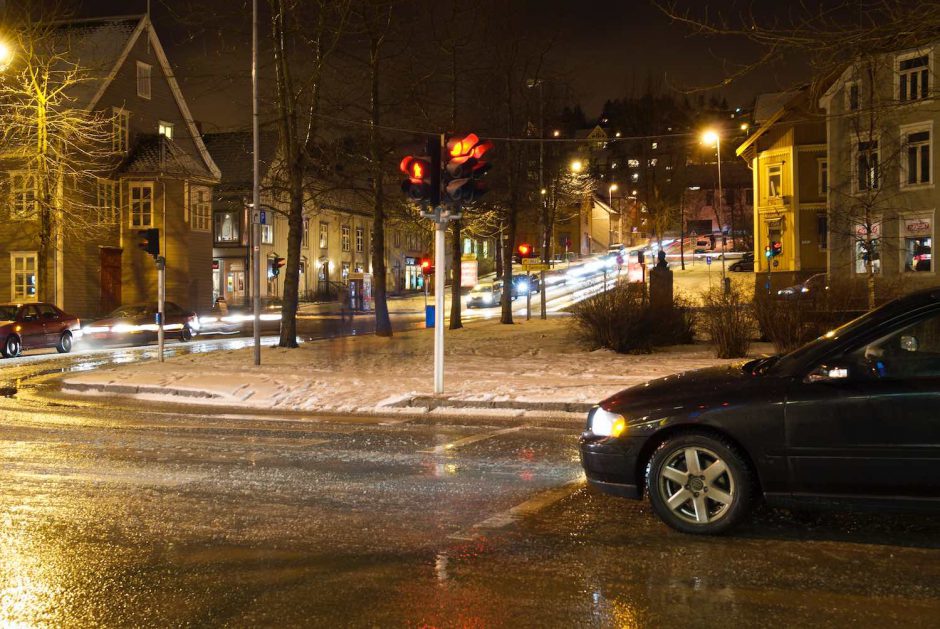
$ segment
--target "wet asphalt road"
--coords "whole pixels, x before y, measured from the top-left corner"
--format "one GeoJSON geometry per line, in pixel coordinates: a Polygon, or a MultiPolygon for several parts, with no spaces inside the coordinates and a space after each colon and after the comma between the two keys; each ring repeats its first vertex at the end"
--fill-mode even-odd
{"type": "Polygon", "coordinates": [[[19,366],[21,390],[0,402],[0,626],[254,626],[459,627],[680,626],[684,627],[869,626],[936,627],[940,616],[940,521],[936,516],[851,514],[800,516],[764,509],[731,537],[699,538],[675,534],[656,521],[648,505],[599,495],[580,484],[575,444],[580,424],[500,418],[320,418],[154,405],[99,398],[81,405],[43,402],[24,369],[49,369],[48,361],[34,360],[19,366]]]}

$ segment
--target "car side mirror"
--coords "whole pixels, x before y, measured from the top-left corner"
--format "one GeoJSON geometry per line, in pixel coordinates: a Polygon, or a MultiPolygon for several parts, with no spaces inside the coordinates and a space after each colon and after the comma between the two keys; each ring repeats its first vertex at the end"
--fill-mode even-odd
{"type": "Polygon", "coordinates": [[[820,365],[809,373],[804,379],[805,383],[833,382],[834,381],[845,380],[849,378],[849,369],[844,366],[840,366],[820,365]]]}
{"type": "Polygon", "coordinates": [[[919,344],[918,343],[917,338],[911,335],[904,335],[900,337],[900,347],[904,350],[910,352],[914,352],[918,351],[919,344]]]}

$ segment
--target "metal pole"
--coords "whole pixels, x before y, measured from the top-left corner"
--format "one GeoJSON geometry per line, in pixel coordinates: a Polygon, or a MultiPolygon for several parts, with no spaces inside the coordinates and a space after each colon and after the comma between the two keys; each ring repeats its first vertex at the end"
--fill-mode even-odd
{"type": "Polygon", "coordinates": [[[259,149],[260,141],[259,132],[258,87],[257,67],[258,63],[258,17],[257,0],[252,0],[252,97],[253,171],[251,242],[250,254],[252,259],[253,309],[253,329],[254,345],[253,358],[255,367],[261,365],[260,316],[261,308],[260,297],[261,275],[260,252],[261,226],[255,218],[260,216],[260,188],[259,149]]]}
{"type": "Polygon", "coordinates": [[[684,211],[684,206],[685,188],[683,188],[680,201],[680,256],[681,270],[685,270],[684,247],[685,230],[684,211]]]}
{"type": "Polygon", "coordinates": [[[159,255],[156,259],[158,275],[158,300],[157,305],[158,317],[158,346],[159,362],[164,362],[165,330],[164,331],[165,295],[165,258],[159,255]]]}
{"type": "Polygon", "coordinates": [[[531,286],[531,282],[529,277],[527,274],[526,279],[527,288],[528,286],[526,297],[526,321],[531,320],[531,297],[532,293],[531,286]]]}
{"type": "Polygon", "coordinates": [[[435,230],[435,274],[434,278],[435,308],[434,355],[434,394],[442,394],[444,390],[444,292],[446,258],[445,253],[445,234],[446,222],[438,219],[435,230]]]}
{"type": "Polygon", "coordinates": [[[541,306],[540,319],[547,319],[547,314],[546,293],[547,293],[545,277],[545,271],[544,269],[540,271],[540,280],[541,306]]]}
{"type": "MultiPolygon", "coordinates": [[[[717,203],[719,220],[721,220],[721,205],[723,197],[722,194],[721,169],[720,140],[720,135],[716,135],[717,164],[718,174],[718,196],[717,203]]],[[[722,230],[722,284],[724,292],[729,292],[729,285],[726,276],[726,239],[722,230]]],[[[719,224],[719,229],[722,229],[722,225],[719,224]]]]}

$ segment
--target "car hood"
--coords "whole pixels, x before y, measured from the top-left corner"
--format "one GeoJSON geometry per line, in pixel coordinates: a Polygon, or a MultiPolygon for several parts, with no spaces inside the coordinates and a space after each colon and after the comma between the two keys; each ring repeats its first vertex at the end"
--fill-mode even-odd
{"type": "Polygon", "coordinates": [[[702,410],[727,405],[732,399],[746,394],[752,388],[760,385],[767,376],[753,374],[747,367],[748,363],[743,362],[724,366],[707,368],[680,373],[657,379],[621,391],[600,402],[601,408],[622,414],[632,423],[653,420],[685,411],[702,410]]]}
{"type": "Polygon", "coordinates": [[[4,327],[15,324],[16,322],[12,320],[0,320],[0,327],[4,327]]]}

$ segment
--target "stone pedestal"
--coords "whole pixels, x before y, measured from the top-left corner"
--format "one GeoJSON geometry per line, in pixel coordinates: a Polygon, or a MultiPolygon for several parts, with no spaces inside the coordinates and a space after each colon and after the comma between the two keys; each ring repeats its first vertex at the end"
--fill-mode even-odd
{"type": "Polygon", "coordinates": [[[673,272],[665,266],[656,266],[649,271],[649,288],[650,306],[655,311],[659,311],[671,309],[673,304],[673,272]]]}

